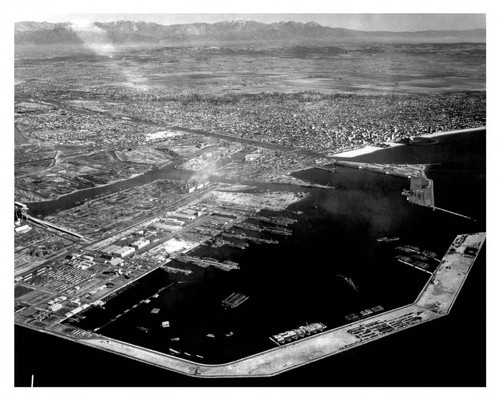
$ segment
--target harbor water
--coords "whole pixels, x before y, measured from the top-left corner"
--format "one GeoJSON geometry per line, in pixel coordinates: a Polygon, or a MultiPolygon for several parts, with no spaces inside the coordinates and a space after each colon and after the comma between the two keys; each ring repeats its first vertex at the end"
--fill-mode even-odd
{"type": "MultiPolygon", "coordinates": [[[[311,196],[278,214],[297,219],[296,223],[287,227],[294,232],[289,236],[262,236],[279,240],[279,244],[250,244],[247,249],[199,247],[192,255],[239,262],[240,270],[228,272],[216,269],[191,266],[192,275],[171,274],[158,269],[155,275],[108,302],[105,310],[96,309],[80,322],[87,329],[101,328],[97,333],[167,353],[173,349],[186,359],[209,364],[224,363],[275,347],[269,336],[310,323],[322,321],[329,329],[343,324],[347,315],[378,306],[388,310],[414,301],[430,275],[398,262],[394,259],[394,246],[414,245],[442,256],[456,235],[465,232],[486,231],[486,200],[485,133],[465,133],[438,137],[438,144],[426,146],[401,146],[350,159],[354,161],[386,163],[431,163],[427,175],[434,180],[436,206],[473,217],[474,221],[408,203],[401,192],[410,185],[407,179],[347,168],[338,168],[335,172],[313,169],[298,172],[294,175],[313,183],[332,185],[335,189],[307,189],[311,196]],[[234,291],[248,296],[248,300],[234,309],[224,309],[220,303],[234,291]],[[384,236],[397,236],[399,241],[387,244],[376,240],[384,236]],[[139,305],[109,324],[104,322],[134,305],[139,305]],[[161,321],[169,320],[170,327],[162,328],[161,321]]],[[[245,385],[248,381],[239,382],[195,380],[128,360],[69,342],[16,327],[16,385],[25,385],[32,373],[41,374],[40,384],[48,386],[111,385],[153,386],[160,385],[245,385]],[[68,348],[82,360],[71,364],[81,373],[62,380],[44,371],[42,361],[32,359],[43,355],[45,341],[57,348],[68,348]],[[94,359],[108,363],[108,379],[83,373],[84,364],[94,364],[94,359]],[[136,372],[124,371],[125,364],[136,372]],[[120,380],[120,373],[128,378],[120,380]]],[[[346,371],[367,354],[384,365],[384,351],[397,357],[396,349],[405,347],[409,355],[407,368],[415,367],[422,343],[415,343],[420,333],[429,340],[435,333],[437,341],[441,333],[467,328],[468,322],[460,324],[458,320],[466,311],[468,300],[477,306],[474,335],[478,346],[475,355],[480,365],[469,385],[481,385],[484,378],[480,372],[484,351],[484,253],[478,260],[450,316],[410,330],[296,370],[258,384],[355,386],[378,385],[413,385],[410,380],[373,380],[373,369],[379,365],[359,365],[358,373],[366,380],[351,380],[340,370],[346,363],[346,371]],[[344,380],[328,379],[324,368],[333,367],[344,380]]],[[[51,362],[66,362],[64,351],[51,362]]],[[[428,385],[440,385],[430,377],[428,385]]],[[[186,267],[174,261],[169,266],[186,267]]],[[[458,385],[468,382],[456,380],[458,385]]]]}

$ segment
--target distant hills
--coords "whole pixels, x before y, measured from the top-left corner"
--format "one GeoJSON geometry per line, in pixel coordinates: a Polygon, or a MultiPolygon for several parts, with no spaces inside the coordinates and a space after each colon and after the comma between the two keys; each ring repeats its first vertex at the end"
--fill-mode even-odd
{"type": "Polygon", "coordinates": [[[313,22],[306,23],[294,22],[280,22],[268,24],[252,21],[235,20],[210,24],[202,23],[167,25],[137,21],[96,22],[83,26],[67,23],[30,22],[28,21],[15,23],[15,45],[32,44],[38,45],[98,43],[129,44],[150,44],[173,45],[187,43],[193,43],[268,42],[290,43],[359,42],[425,42],[434,43],[475,42],[484,43],[486,39],[486,29],[406,32],[377,31],[373,32],[326,27],[313,22]]]}

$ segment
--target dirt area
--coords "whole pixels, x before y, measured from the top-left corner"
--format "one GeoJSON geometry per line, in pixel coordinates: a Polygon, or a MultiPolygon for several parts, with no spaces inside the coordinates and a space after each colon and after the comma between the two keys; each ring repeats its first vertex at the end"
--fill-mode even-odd
{"type": "Polygon", "coordinates": [[[185,133],[177,131],[171,130],[165,130],[167,131],[162,131],[151,133],[146,134],[145,139],[146,141],[159,140],[164,140],[165,139],[177,137],[177,138],[185,136],[185,133]]]}
{"type": "MultiPolygon", "coordinates": [[[[28,202],[47,199],[54,199],[62,195],[68,194],[74,191],[108,184],[120,180],[126,179],[147,171],[152,167],[145,161],[163,163],[169,160],[170,156],[166,153],[149,148],[143,151],[139,148],[130,152],[133,158],[141,162],[122,161],[114,155],[113,151],[97,151],[90,153],[81,153],[58,158],[56,165],[49,166],[46,170],[32,167],[29,175],[19,175],[15,181],[15,195],[18,200],[28,202]],[[41,173],[34,173],[39,169],[41,173]]],[[[47,166],[49,161],[45,161],[47,166]]]]}
{"type": "Polygon", "coordinates": [[[473,248],[478,254],[486,238],[485,233],[479,233],[471,235],[458,236],[455,243],[463,237],[465,237],[462,243],[457,245],[452,245],[443,259],[442,263],[431,282],[416,304],[431,309],[436,312],[441,313],[447,313],[451,308],[467,276],[468,272],[474,263],[476,256],[470,256],[466,255],[467,248],[473,248]]]}
{"type": "Polygon", "coordinates": [[[46,261],[48,257],[67,247],[73,243],[71,241],[37,226],[31,225],[32,229],[26,233],[15,233],[15,265],[16,271],[25,268],[32,268],[46,261]]]}
{"type": "Polygon", "coordinates": [[[283,210],[293,203],[298,201],[307,197],[306,193],[277,192],[261,193],[257,194],[251,193],[236,193],[217,191],[212,192],[212,198],[224,205],[240,207],[256,211],[263,209],[267,209],[277,211],[283,210]]]}
{"type": "Polygon", "coordinates": [[[171,161],[173,158],[164,152],[148,147],[140,147],[127,151],[115,151],[116,155],[120,160],[128,162],[139,163],[154,164],[156,165],[165,163],[167,161],[171,161]]]}

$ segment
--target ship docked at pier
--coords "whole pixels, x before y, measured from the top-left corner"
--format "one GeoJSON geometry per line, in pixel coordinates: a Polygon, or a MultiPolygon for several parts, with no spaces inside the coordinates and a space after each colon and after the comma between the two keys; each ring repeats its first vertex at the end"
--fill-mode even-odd
{"type": "Polygon", "coordinates": [[[275,344],[282,345],[292,341],[294,341],[304,337],[316,334],[323,331],[327,328],[324,324],[320,322],[309,324],[304,325],[306,326],[301,326],[295,329],[290,330],[271,336],[270,338],[275,344]]]}

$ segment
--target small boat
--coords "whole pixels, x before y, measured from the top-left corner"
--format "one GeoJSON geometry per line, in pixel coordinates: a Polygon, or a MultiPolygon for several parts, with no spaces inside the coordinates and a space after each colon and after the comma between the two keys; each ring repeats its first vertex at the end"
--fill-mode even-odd
{"type": "Polygon", "coordinates": [[[337,278],[338,277],[344,280],[354,291],[358,292],[358,290],[359,290],[357,286],[352,279],[348,277],[341,274],[337,274],[337,278]]]}

